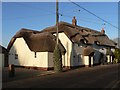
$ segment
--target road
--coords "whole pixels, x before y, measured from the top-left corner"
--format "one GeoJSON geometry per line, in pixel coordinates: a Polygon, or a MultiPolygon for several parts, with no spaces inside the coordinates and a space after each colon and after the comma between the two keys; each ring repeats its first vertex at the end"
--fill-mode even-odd
{"type": "MultiPolygon", "coordinates": [[[[92,67],[85,67],[71,70],[60,73],[56,73],[49,75],[43,76],[45,75],[41,76],[37,76],[33,78],[24,79],[20,80],[13,81],[11,82],[7,82],[3,83],[3,88],[104,88],[102,89],[107,88],[116,88],[116,84],[118,84],[120,75],[120,64],[112,64],[108,65],[100,65],[92,67]]],[[[118,85],[117,86],[118,88],[118,85]]]]}

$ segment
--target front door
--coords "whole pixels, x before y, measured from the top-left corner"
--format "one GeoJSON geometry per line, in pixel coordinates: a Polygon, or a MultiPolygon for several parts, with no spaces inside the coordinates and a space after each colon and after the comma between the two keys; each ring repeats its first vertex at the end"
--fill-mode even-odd
{"type": "Polygon", "coordinates": [[[91,67],[91,57],[89,55],[89,67],[91,67]]]}

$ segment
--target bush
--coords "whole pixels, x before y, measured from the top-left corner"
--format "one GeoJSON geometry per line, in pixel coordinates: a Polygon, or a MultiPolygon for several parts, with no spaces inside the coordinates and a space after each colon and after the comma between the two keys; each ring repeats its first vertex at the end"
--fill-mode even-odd
{"type": "Polygon", "coordinates": [[[118,59],[114,59],[113,61],[113,65],[114,64],[118,63],[118,59]]]}
{"type": "Polygon", "coordinates": [[[53,56],[54,55],[53,59],[54,67],[54,71],[57,72],[62,72],[62,56],[58,45],[57,44],[54,51],[54,52],[53,56]]]}
{"type": "Polygon", "coordinates": [[[120,62],[120,49],[117,48],[117,50],[116,48],[114,54],[116,61],[117,59],[119,64],[120,62]]]}

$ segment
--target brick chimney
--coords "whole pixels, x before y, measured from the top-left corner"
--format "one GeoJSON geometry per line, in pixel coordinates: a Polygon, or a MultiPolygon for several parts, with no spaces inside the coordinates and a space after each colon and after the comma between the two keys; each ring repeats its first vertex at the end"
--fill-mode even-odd
{"type": "Polygon", "coordinates": [[[77,21],[75,17],[75,15],[72,20],[72,25],[76,25],[75,26],[77,25],[77,21]]]}
{"type": "Polygon", "coordinates": [[[105,32],[104,28],[102,28],[101,33],[104,34],[105,34],[105,32]]]}

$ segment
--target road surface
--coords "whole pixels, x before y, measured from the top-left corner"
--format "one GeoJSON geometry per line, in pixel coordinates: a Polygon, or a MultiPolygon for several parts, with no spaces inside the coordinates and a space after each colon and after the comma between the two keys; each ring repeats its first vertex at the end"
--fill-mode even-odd
{"type": "Polygon", "coordinates": [[[118,83],[119,85],[120,69],[120,64],[110,64],[108,65],[100,65],[92,67],[84,67],[67,71],[65,72],[60,73],[56,73],[49,75],[42,75],[31,78],[23,79],[10,82],[4,82],[3,84],[3,88],[104,88],[102,89],[107,88],[116,88],[116,87],[118,88],[119,87],[118,83]]]}

